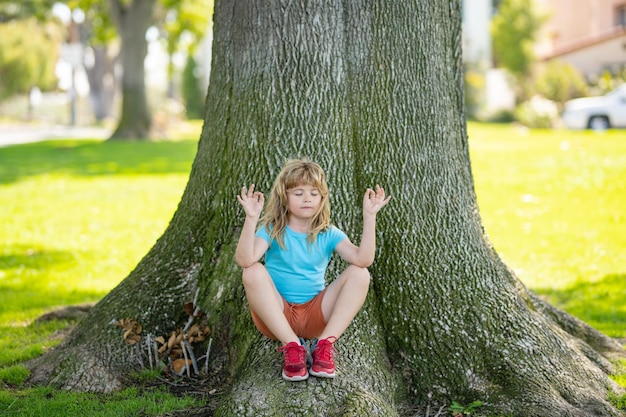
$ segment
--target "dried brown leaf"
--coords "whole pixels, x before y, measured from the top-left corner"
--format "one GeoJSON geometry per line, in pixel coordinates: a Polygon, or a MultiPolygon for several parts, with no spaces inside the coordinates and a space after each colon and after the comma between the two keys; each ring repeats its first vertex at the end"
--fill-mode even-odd
{"type": "Polygon", "coordinates": [[[130,345],[133,345],[140,342],[141,338],[141,337],[135,334],[131,334],[128,338],[125,339],[125,342],[130,345]]]}
{"type": "Polygon", "coordinates": [[[198,324],[194,324],[188,329],[187,334],[188,336],[192,336],[198,334],[200,331],[200,327],[198,324]]]}
{"type": "Polygon", "coordinates": [[[186,314],[190,316],[194,316],[193,315],[195,308],[192,302],[187,302],[189,303],[184,304],[183,308],[186,314]]]}
{"type": "Polygon", "coordinates": [[[179,359],[177,359],[173,361],[172,366],[173,370],[176,374],[181,375],[188,366],[191,366],[191,360],[179,359]]]}
{"type": "Polygon", "coordinates": [[[171,332],[167,344],[168,348],[170,349],[177,343],[176,340],[176,332],[171,332]]]}

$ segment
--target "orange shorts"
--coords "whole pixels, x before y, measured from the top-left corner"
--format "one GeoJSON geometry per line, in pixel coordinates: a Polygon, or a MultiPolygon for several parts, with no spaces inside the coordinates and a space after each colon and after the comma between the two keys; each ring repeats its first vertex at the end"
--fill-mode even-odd
{"type": "MultiPolygon", "coordinates": [[[[283,309],[284,315],[297,336],[307,339],[312,339],[318,337],[322,332],[327,324],[323,317],[322,306],[322,301],[326,288],[311,300],[303,304],[298,304],[288,303],[283,297],[283,309]]],[[[251,314],[254,324],[261,333],[274,340],[278,340],[261,320],[254,311],[251,310],[251,314]]]]}

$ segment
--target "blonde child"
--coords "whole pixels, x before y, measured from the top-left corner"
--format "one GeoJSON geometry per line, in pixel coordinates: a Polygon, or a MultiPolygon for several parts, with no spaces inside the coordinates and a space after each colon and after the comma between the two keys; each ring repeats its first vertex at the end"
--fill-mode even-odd
{"type": "Polygon", "coordinates": [[[375,254],[375,225],[377,212],[388,203],[384,189],[376,185],[375,190],[367,189],[363,199],[363,231],[359,247],[354,245],[344,232],[330,224],[330,205],[325,173],[319,165],[306,159],[288,160],[274,183],[264,216],[260,219],[264,204],[264,195],[252,185],[243,187],[237,199],[244,209],[246,216],[236,250],[236,263],[243,268],[243,283],[254,323],[261,333],[284,344],[279,349],[284,355],[283,378],[290,381],[306,380],[309,376],[303,339],[313,339],[311,374],[320,377],[335,378],[334,349],[333,344],[344,332],[364,303],[369,288],[370,276],[367,268],[373,263],[375,254]],[[334,250],[350,265],[325,288],[325,272],[334,250]],[[259,261],[265,255],[264,264],[259,261]]]}

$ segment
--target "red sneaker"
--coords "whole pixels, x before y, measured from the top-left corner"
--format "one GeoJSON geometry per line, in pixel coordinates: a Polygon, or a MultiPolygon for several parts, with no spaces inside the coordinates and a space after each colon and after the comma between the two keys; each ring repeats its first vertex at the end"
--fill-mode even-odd
{"type": "Polygon", "coordinates": [[[282,377],[288,381],[301,381],[306,380],[309,376],[306,364],[306,351],[304,347],[295,342],[291,342],[286,345],[278,348],[278,351],[284,353],[284,364],[282,372],[282,377]]]}
{"type": "Polygon", "coordinates": [[[318,377],[333,378],[335,377],[335,372],[334,355],[336,352],[332,344],[338,339],[332,335],[331,337],[317,341],[312,350],[313,363],[310,370],[310,374],[318,377]]]}

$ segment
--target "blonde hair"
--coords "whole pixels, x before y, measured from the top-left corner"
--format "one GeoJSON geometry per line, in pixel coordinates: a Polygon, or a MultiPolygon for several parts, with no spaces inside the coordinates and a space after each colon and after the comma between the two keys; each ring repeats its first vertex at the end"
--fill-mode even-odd
{"type": "Polygon", "coordinates": [[[281,247],[285,248],[282,237],[288,222],[288,215],[287,190],[304,185],[315,187],[320,192],[321,200],[318,211],[309,219],[307,241],[314,244],[319,232],[324,231],[330,224],[330,207],[328,187],[326,181],[326,176],[321,166],[305,158],[287,160],[273,185],[261,223],[265,225],[271,239],[276,239],[281,247]]]}

